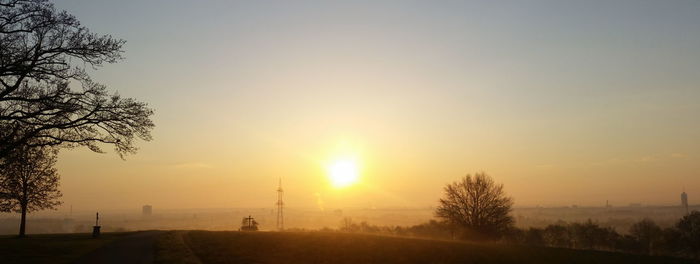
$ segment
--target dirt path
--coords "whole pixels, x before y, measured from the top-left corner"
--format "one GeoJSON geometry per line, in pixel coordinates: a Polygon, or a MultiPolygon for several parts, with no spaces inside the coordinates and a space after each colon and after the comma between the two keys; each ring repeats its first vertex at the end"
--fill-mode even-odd
{"type": "Polygon", "coordinates": [[[199,258],[193,252],[186,240],[187,235],[191,231],[170,231],[160,236],[156,248],[157,253],[156,260],[159,263],[165,263],[172,264],[170,263],[185,264],[202,264],[199,258]]]}
{"type": "Polygon", "coordinates": [[[82,257],[75,262],[77,264],[86,264],[90,263],[101,264],[121,264],[125,263],[142,264],[146,263],[150,264],[154,262],[154,243],[157,237],[165,232],[160,231],[144,231],[129,235],[114,241],[82,257]]]}

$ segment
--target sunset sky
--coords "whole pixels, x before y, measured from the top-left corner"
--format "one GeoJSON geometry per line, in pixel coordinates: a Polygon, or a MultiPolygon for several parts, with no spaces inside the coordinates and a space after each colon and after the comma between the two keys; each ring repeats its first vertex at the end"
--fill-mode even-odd
{"type": "Polygon", "coordinates": [[[65,211],[71,204],[75,210],[135,209],[150,203],[157,209],[193,208],[274,207],[278,179],[282,178],[287,207],[327,209],[349,207],[435,207],[445,185],[468,173],[484,171],[501,183],[519,206],[604,205],[606,200],[613,204],[678,204],[684,187],[692,204],[700,203],[700,1],[606,1],[284,1],[62,0],[56,2],[94,32],[126,39],[125,61],[100,68],[91,76],[124,96],[147,102],[155,109],[153,142],[139,142],[140,152],[121,160],[115,153],[95,154],[85,149],[62,150],[59,163],[65,211]],[[336,187],[328,176],[329,162],[352,159],[360,176],[357,183],[336,187]]]}

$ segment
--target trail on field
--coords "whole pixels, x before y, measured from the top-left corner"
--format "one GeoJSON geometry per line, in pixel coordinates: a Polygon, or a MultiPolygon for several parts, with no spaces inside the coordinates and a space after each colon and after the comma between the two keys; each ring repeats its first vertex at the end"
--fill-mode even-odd
{"type": "Polygon", "coordinates": [[[78,259],[75,264],[121,264],[125,263],[140,264],[150,264],[154,262],[154,243],[159,236],[164,233],[161,231],[144,231],[129,235],[114,241],[78,259]]]}

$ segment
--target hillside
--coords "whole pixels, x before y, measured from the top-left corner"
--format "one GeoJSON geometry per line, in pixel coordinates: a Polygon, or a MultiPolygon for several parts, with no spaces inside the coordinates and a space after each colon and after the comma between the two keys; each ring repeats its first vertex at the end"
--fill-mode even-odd
{"type": "Polygon", "coordinates": [[[499,244],[443,241],[354,234],[317,232],[245,232],[223,231],[171,231],[159,232],[106,233],[99,239],[93,239],[87,234],[34,235],[22,240],[10,236],[0,237],[0,263],[93,263],[133,263],[150,262],[171,264],[270,263],[320,263],[348,264],[367,263],[398,264],[429,263],[544,263],[659,263],[670,264],[697,263],[690,260],[593,251],[530,247],[499,244]],[[156,240],[155,245],[137,242],[145,240],[156,240]]]}
{"type": "Polygon", "coordinates": [[[398,264],[421,263],[670,263],[696,263],[688,260],[670,258],[633,255],[607,252],[531,247],[498,244],[444,241],[338,233],[308,232],[290,232],[286,233],[266,232],[225,232],[192,231],[180,233],[185,244],[201,262],[206,264],[223,263],[332,263],[340,264],[347,263],[393,263],[398,264]]]}
{"type": "Polygon", "coordinates": [[[91,234],[82,233],[76,234],[52,234],[30,235],[24,239],[19,239],[14,236],[0,236],[0,263],[11,263],[15,264],[24,263],[72,263],[81,257],[114,241],[118,240],[135,233],[104,233],[100,239],[95,239],[91,238],[91,234]]]}

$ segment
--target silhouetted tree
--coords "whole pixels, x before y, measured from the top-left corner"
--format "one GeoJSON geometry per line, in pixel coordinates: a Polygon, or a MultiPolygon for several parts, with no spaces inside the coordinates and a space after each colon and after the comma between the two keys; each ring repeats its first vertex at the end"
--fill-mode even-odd
{"type": "Polygon", "coordinates": [[[570,234],[568,228],[564,225],[558,224],[548,225],[544,230],[543,235],[544,242],[549,246],[556,247],[571,247],[571,239],[570,234]]]}
{"type": "Polygon", "coordinates": [[[681,231],[674,227],[669,227],[662,230],[660,248],[663,250],[664,254],[671,255],[684,255],[684,241],[682,240],[682,236],[681,231]]]}
{"type": "Polygon", "coordinates": [[[676,225],[676,227],[680,232],[682,244],[687,254],[688,254],[696,258],[700,257],[700,212],[694,211],[689,214],[683,217],[676,225]]]}
{"type": "Polygon", "coordinates": [[[528,232],[524,229],[519,228],[514,226],[511,226],[513,227],[507,229],[502,235],[501,237],[501,241],[508,243],[521,244],[529,244],[529,243],[526,238],[526,233],[528,232]]]}
{"type": "Polygon", "coordinates": [[[525,236],[525,243],[536,246],[544,246],[545,244],[544,237],[544,233],[543,229],[537,228],[533,228],[531,227],[526,231],[525,236]]]}
{"type": "Polygon", "coordinates": [[[114,63],[122,59],[122,47],[125,41],[106,35],[93,34],[73,16],[64,11],[58,11],[48,0],[0,0],[0,160],[21,146],[61,146],[65,147],[84,146],[96,152],[101,152],[99,145],[104,143],[113,145],[120,156],[135,152],[134,139],[151,140],[150,132],[154,125],[150,119],[153,111],[144,103],[109,92],[104,85],[95,82],[87,75],[86,66],[95,69],[106,63],[114,63]]]}
{"type": "Polygon", "coordinates": [[[620,235],[611,227],[602,227],[590,219],[581,223],[560,223],[549,225],[543,229],[533,228],[524,229],[511,227],[506,234],[503,241],[536,246],[540,245],[580,249],[586,249],[640,253],[655,255],[663,255],[700,258],[700,212],[694,212],[682,218],[674,227],[662,229],[651,220],[645,219],[633,224],[628,235],[620,235]]]}
{"type": "Polygon", "coordinates": [[[634,224],[630,227],[629,233],[636,240],[639,246],[639,251],[644,253],[649,254],[653,253],[661,239],[662,234],[662,230],[653,220],[646,218],[634,224]]]}
{"type": "Polygon", "coordinates": [[[44,209],[53,209],[62,203],[58,200],[62,195],[58,189],[60,176],[54,167],[56,160],[57,152],[55,148],[47,147],[24,147],[15,150],[5,157],[1,165],[3,169],[0,174],[0,194],[2,194],[2,199],[0,199],[0,211],[8,212],[13,211],[21,214],[19,233],[20,238],[25,236],[26,226],[26,213],[44,209]]]}
{"type": "Polygon", "coordinates": [[[614,245],[619,235],[614,229],[601,227],[590,219],[583,223],[572,223],[569,227],[573,242],[573,248],[586,249],[614,249],[614,245]]]}
{"type": "Polygon", "coordinates": [[[419,237],[426,237],[444,239],[454,239],[454,228],[450,226],[448,222],[431,220],[429,222],[416,225],[408,227],[403,232],[407,235],[419,237]]]}
{"type": "Polygon", "coordinates": [[[503,190],[503,185],[495,183],[492,178],[484,173],[477,173],[473,176],[467,175],[459,181],[449,184],[445,188],[445,197],[440,200],[440,204],[435,212],[437,216],[453,224],[470,230],[476,238],[494,239],[499,237],[511,227],[514,221],[510,214],[513,203],[512,198],[508,197],[503,190]]]}
{"type": "Polygon", "coordinates": [[[358,225],[353,222],[352,218],[348,217],[344,217],[341,221],[340,225],[340,230],[346,232],[357,232],[358,230],[358,225]]]}

